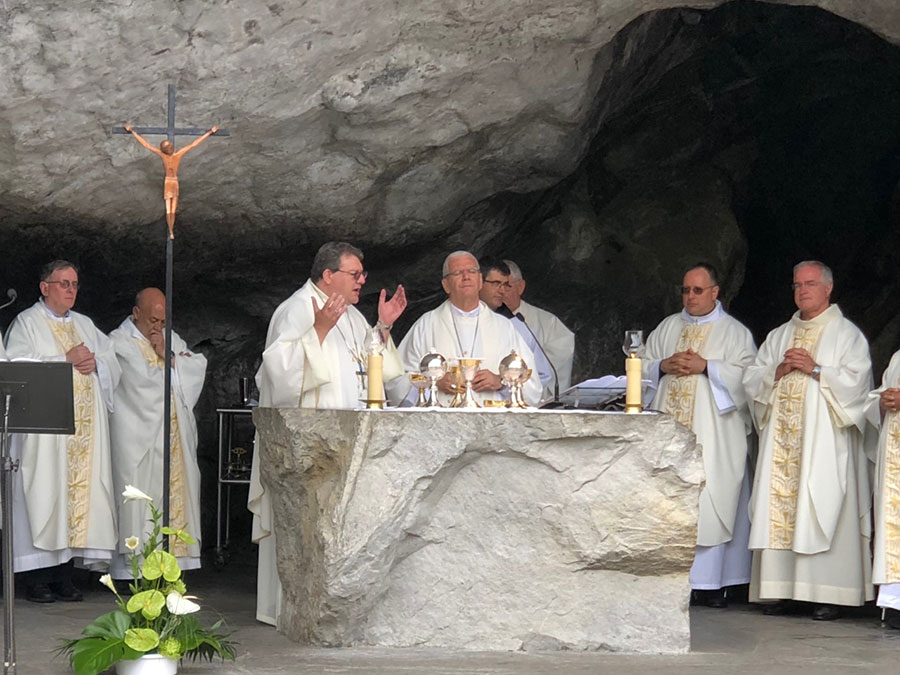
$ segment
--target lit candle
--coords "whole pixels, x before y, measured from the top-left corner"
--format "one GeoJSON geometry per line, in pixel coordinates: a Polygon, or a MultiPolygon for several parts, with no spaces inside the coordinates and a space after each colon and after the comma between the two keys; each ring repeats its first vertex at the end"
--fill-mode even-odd
{"type": "Polygon", "coordinates": [[[625,410],[629,413],[637,413],[641,412],[642,399],[641,392],[642,375],[641,364],[641,359],[635,354],[630,354],[626,360],[626,401],[625,410]]]}
{"type": "Polygon", "coordinates": [[[384,400],[383,373],[383,355],[379,354],[369,353],[367,363],[367,372],[368,388],[367,399],[371,402],[384,400]]]}

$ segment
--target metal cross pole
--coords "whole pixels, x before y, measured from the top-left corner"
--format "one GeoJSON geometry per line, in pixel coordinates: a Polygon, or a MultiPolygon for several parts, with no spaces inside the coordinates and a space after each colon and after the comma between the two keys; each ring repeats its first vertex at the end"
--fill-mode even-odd
{"type": "MultiPolygon", "coordinates": [[[[166,300],[165,337],[164,381],[163,470],[163,526],[169,526],[170,499],[171,445],[171,371],[174,354],[172,347],[173,269],[173,243],[174,235],[170,229],[166,237],[166,270],[165,293],[166,300]]],[[[175,128],[175,98],[176,88],[174,83],[169,83],[168,88],[167,127],[132,127],[138,134],[159,135],[166,135],[169,141],[174,144],[175,136],[202,136],[210,130],[198,128],[175,128]]],[[[129,130],[124,127],[113,127],[112,134],[131,134],[129,130]]],[[[220,136],[229,136],[228,130],[218,129],[214,134],[220,136]]],[[[169,537],[165,535],[162,539],[164,549],[168,551],[169,537]]]]}

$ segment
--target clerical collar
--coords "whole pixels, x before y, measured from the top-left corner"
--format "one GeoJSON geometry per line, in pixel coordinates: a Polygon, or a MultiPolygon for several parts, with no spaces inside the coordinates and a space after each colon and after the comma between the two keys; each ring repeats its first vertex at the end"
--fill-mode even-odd
{"type": "Polygon", "coordinates": [[[842,316],[842,313],[836,304],[831,304],[827,309],[812,319],[805,320],[800,317],[800,310],[797,310],[791,319],[793,323],[800,326],[825,325],[834,319],[842,316]]]}
{"type": "Polygon", "coordinates": [[[479,315],[481,308],[481,300],[478,304],[474,309],[470,311],[466,311],[461,309],[456,306],[450,301],[450,305],[452,312],[459,316],[473,318],[477,317],[479,315]]]}
{"type": "Polygon", "coordinates": [[[696,316],[689,314],[687,310],[683,309],[681,313],[681,319],[686,323],[699,325],[714,321],[722,317],[725,313],[721,305],[720,301],[716,300],[714,309],[706,315],[700,316],[696,316]]]}
{"type": "Polygon", "coordinates": [[[149,338],[146,337],[139,329],[134,322],[133,316],[129,316],[127,320],[128,320],[130,327],[131,333],[134,338],[149,342],[149,338]]]}
{"type": "Polygon", "coordinates": [[[49,308],[41,297],[40,302],[45,311],[49,316],[51,318],[59,320],[63,320],[71,318],[71,311],[67,310],[65,314],[61,316],[56,313],[50,308],[49,308]]]}

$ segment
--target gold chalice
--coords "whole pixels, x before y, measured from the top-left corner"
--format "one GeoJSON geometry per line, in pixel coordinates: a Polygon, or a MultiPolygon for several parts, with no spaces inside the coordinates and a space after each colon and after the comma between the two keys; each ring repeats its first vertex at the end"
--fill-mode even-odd
{"type": "Polygon", "coordinates": [[[451,390],[454,394],[454,397],[448,406],[454,408],[461,407],[464,399],[464,387],[465,381],[460,367],[457,362],[453,362],[447,371],[450,377],[451,383],[451,390]]]}
{"type": "Polygon", "coordinates": [[[428,383],[429,378],[425,375],[418,373],[411,373],[409,376],[412,385],[416,387],[418,391],[415,407],[428,407],[428,399],[425,393],[428,383]]]}
{"type": "Polygon", "coordinates": [[[479,358],[459,358],[459,366],[463,376],[465,384],[465,392],[460,407],[467,408],[481,408],[481,405],[476,398],[472,386],[472,382],[477,372],[482,360],[479,358]]]}

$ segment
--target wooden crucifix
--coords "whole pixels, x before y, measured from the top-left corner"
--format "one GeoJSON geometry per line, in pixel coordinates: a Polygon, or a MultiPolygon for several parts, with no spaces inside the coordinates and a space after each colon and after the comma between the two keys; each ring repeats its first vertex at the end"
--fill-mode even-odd
{"type": "MultiPolygon", "coordinates": [[[[228,136],[228,132],[215,126],[207,130],[196,128],[175,128],[175,84],[168,84],[168,111],[166,127],[132,127],[128,125],[112,128],[112,134],[132,134],[145,147],[159,156],[165,167],[164,194],[168,232],[166,239],[166,285],[165,353],[172,356],[173,256],[174,224],[178,198],[178,167],[184,154],[204,141],[211,135],[228,136]],[[176,135],[200,137],[175,153],[174,144],[176,135]],[[140,134],[168,136],[158,150],[145,140],[140,134]]],[[[171,456],[171,404],[172,358],[164,358],[163,464],[162,493],[163,526],[169,526],[171,456]]],[[[165,550],[169,549],[170,536],[164,536],[162,540],[165,550]]]]}
{"type": "Polygon", "coordinates": [[[133,127],[127,124],[122,127],[114,127],[111,133],[118,134],[130,133],[146,148],[160,157],[163,162],[165,171],[164,188],[164,197],[169,237],[174,239],[174,224],[178,201],[179,187],[177,172],[181,159],[187,152],[196,147],[212,135],[229,136],[228,132],[215,126],[207,130],[196,128],[175,128],[175,84],[168,84],[168,111],[166,127],[133,127]],[[200,137],[176,152],[174,145],[176,135],[200,137]],[[158,150],[140,134],[157,135],[166,135],[167,139],[161,142],[158,150]]]}

